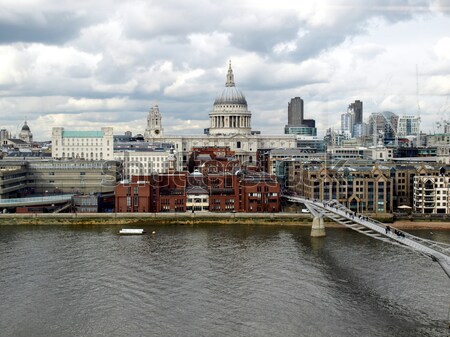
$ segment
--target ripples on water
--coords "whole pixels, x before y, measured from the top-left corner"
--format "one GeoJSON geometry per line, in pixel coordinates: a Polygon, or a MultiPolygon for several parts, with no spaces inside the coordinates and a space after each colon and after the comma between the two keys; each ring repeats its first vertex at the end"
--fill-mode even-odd
{"type": "MultiPolygon", "coordinates": [[[[412,252],[341,229],[328,230],[326,239],[309,238],[309,228],[235,225],[231,226],[182,226],[148,227],[146,233],[157,232],[141,236],[118,236],[118,227],[0,227],[0,336],[314,336],[448,336],[447,317],[450,302],[449,281],[437,264],[412,252]]],[[[435,232],[440,240],[450,242],[450,232],[435,232]]]]}

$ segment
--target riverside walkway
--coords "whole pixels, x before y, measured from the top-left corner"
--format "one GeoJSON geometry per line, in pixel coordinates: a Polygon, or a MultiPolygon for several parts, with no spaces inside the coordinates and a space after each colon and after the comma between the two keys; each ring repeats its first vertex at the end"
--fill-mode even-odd
{"type": "Polygon", "coordinates": [[[300,197],[283,195],[283,197],[292,202],[304,204],[314,217],[313,224],[313,231],[315,222],[320,229],[323,227],[323,217],[328,218],[344,226],[367,236],[412,250],[431,259],[439,264],[450,279],[450,244],[438,242],[421,238],[399,230],[363,215],[357,214],[347,208],[338,202],[334,200],[326,202],[314,200],[310,200],[300,197]]]}
{"type": "Polygon", "coordinates": [[[69,202],[74,195],[75,194],[62,194],[60,195],[45,196],[33,197],[18,198],[4,199],[0,199],[0,208],[16,207],[27,206],[34,206],[54,204],[61,204],[69,202]]]}

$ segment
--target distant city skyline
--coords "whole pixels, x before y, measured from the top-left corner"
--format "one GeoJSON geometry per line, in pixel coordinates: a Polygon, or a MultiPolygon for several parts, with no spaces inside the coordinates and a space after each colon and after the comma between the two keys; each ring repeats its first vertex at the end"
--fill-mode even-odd
{"type": "Polygon", "coordinates": [[[389,1],[342,1],[294,2],[281,0],[274,3],[249,0],[220,3],[213,1],[167,1],[155,4],[140,1],[119,3],[109,0],[76,3],[43,0],[29,2],[25,5],[11,2],[3,5],[0,21],[0,127],[18,135],[26,119],[36,141],[50,139],[52,127],[63,127],[67,129],[96,129],[112,126],[115,133],[144,133],[148,110],[157,103],[162,116],[163,126],[167,134],[201,134],[209,125],[208,113],[212,110],[214,99],[222,90],[229,60],[233,65],[236,85],[246,96],[252,116],[252,128],[267,134],[282,134],[288,120],[287,103],[294,97],[303,98],[305,115],[314,120],[320,137],[328,127],[340,128],[340,116],[355,99],[364,102],[364,121],[372,112],[391,111],[400,116],[421,113],[423,131],[432,133],[440,119],[450,119],[450,5],[443,1],[398,1],[392,6],[389,1]]]}

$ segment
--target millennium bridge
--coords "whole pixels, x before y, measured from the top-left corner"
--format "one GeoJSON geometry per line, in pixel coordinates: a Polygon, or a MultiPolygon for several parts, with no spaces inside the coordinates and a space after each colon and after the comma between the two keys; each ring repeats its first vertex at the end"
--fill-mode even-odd
{"type": "Polygon", "coordinates": [[[438,242],[418,237],[392,227],[370,218],[364,215],[355,213],[347,208],[336,200],[326,201],[311,200],[295,196],[282,195],[286,200],[291,202],[304,204],[311,213],[313,217],[313,222],[310,236],[317,237],[325,236],[324,218],[327,218],[348,228],[370,237],[409,249],[427,257],[438,263],[450,279],[450,244],[438,242]]]}
{"type": "Polygon", "coordinates": [[[16,198],[4,199],[0,199],[0,208],[11,208],[23,206],[37,206],[53,204],[62,204],[70,202],[74,194],[63,194],[59,195],[43,196],[30,197],[16,198]]]}

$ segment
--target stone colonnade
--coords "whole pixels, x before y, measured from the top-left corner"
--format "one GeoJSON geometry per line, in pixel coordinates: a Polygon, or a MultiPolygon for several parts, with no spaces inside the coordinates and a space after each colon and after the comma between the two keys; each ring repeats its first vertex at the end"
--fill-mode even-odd
{"type": "Polygon", "coordinates": [[[250,128],[250,116],[212,116],[211,119],[211,127],[216,128],[250,128]]]}

